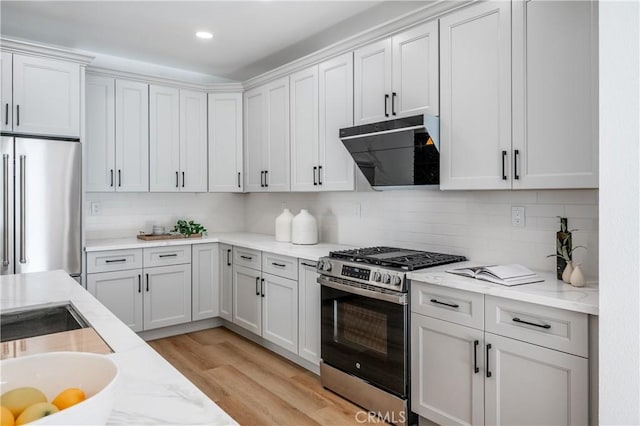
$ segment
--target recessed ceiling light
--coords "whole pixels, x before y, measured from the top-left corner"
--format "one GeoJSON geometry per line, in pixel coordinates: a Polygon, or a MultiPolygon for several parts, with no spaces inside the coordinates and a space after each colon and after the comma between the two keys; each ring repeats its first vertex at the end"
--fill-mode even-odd
{"type": "Polygon", "coordinates": [[[213,34],[209,32],[203,31],[199,31],[195,33],[196,37],[203,39],[211,39],[213,36],[213,34]]]}

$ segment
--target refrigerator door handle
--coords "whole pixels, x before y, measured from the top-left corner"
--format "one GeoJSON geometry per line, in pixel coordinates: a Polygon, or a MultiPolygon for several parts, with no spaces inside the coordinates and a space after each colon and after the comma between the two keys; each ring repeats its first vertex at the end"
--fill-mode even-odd
{"type": "Polygon", "coordinates": [[[25,212],[26,202],[26,184],[25,180],[26,172],[25,174],[26,162],[26,155],[20,155],[19,159],[20,161],[20,263],[25,264],[27,263],[26,256],[26,249],[25,245],[26,241],[25,234],[25,224],[26,216],[25,212]]]}
{"type": "Polygon", "coordinates": [[[9,154],[3,154],[3,224],[3,254],[2,259],[4,267],[10,264],[8,255],[9,245],[9,237],[8,233],[9,229],[9,188],[8,186],[9,174],[8,170],[9,166],[9,154]]]}

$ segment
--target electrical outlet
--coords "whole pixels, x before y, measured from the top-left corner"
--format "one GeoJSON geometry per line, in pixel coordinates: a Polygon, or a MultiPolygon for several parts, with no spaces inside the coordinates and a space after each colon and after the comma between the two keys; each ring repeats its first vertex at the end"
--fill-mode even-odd
{"type": "Polygon", "coordinates": [[[91,202],[90,208],[91,210],[91,215],[100,215],[101,213],[101,207],[100,203],[96,202],[91,202]]]}
{"type": "Polygon", "coordinates": [[[525,225],[525,209],[524,207],[520,207],[512,206],[512,214],[511,218],[512,222],[512,226],[517,227],[524,227],[525,225]]]}

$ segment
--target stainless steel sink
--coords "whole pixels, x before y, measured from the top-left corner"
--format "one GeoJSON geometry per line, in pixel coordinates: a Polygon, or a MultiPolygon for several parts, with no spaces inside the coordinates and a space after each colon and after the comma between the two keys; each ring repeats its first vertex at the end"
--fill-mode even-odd
{"type": "Polygon", "coordinates": [[[90,327],[88,323],[77,311],[71,303],[58,303],[56,304],[50,304],[34,306],[7,311],[0,314],[0,342],[15,340],[90,327]]]}

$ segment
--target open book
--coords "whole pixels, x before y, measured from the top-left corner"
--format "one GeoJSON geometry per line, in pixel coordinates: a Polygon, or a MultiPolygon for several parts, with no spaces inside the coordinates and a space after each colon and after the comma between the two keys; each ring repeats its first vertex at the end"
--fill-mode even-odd
{"type": "Polygon", "coordinates": [[[495,283],[503,285],[510,286],[525,284],[544,281],[543,279],[527,268],[518,264],[508,264],[506,265],[496,265],[471,267],[448,270],[446,272],[495,283]]]}

